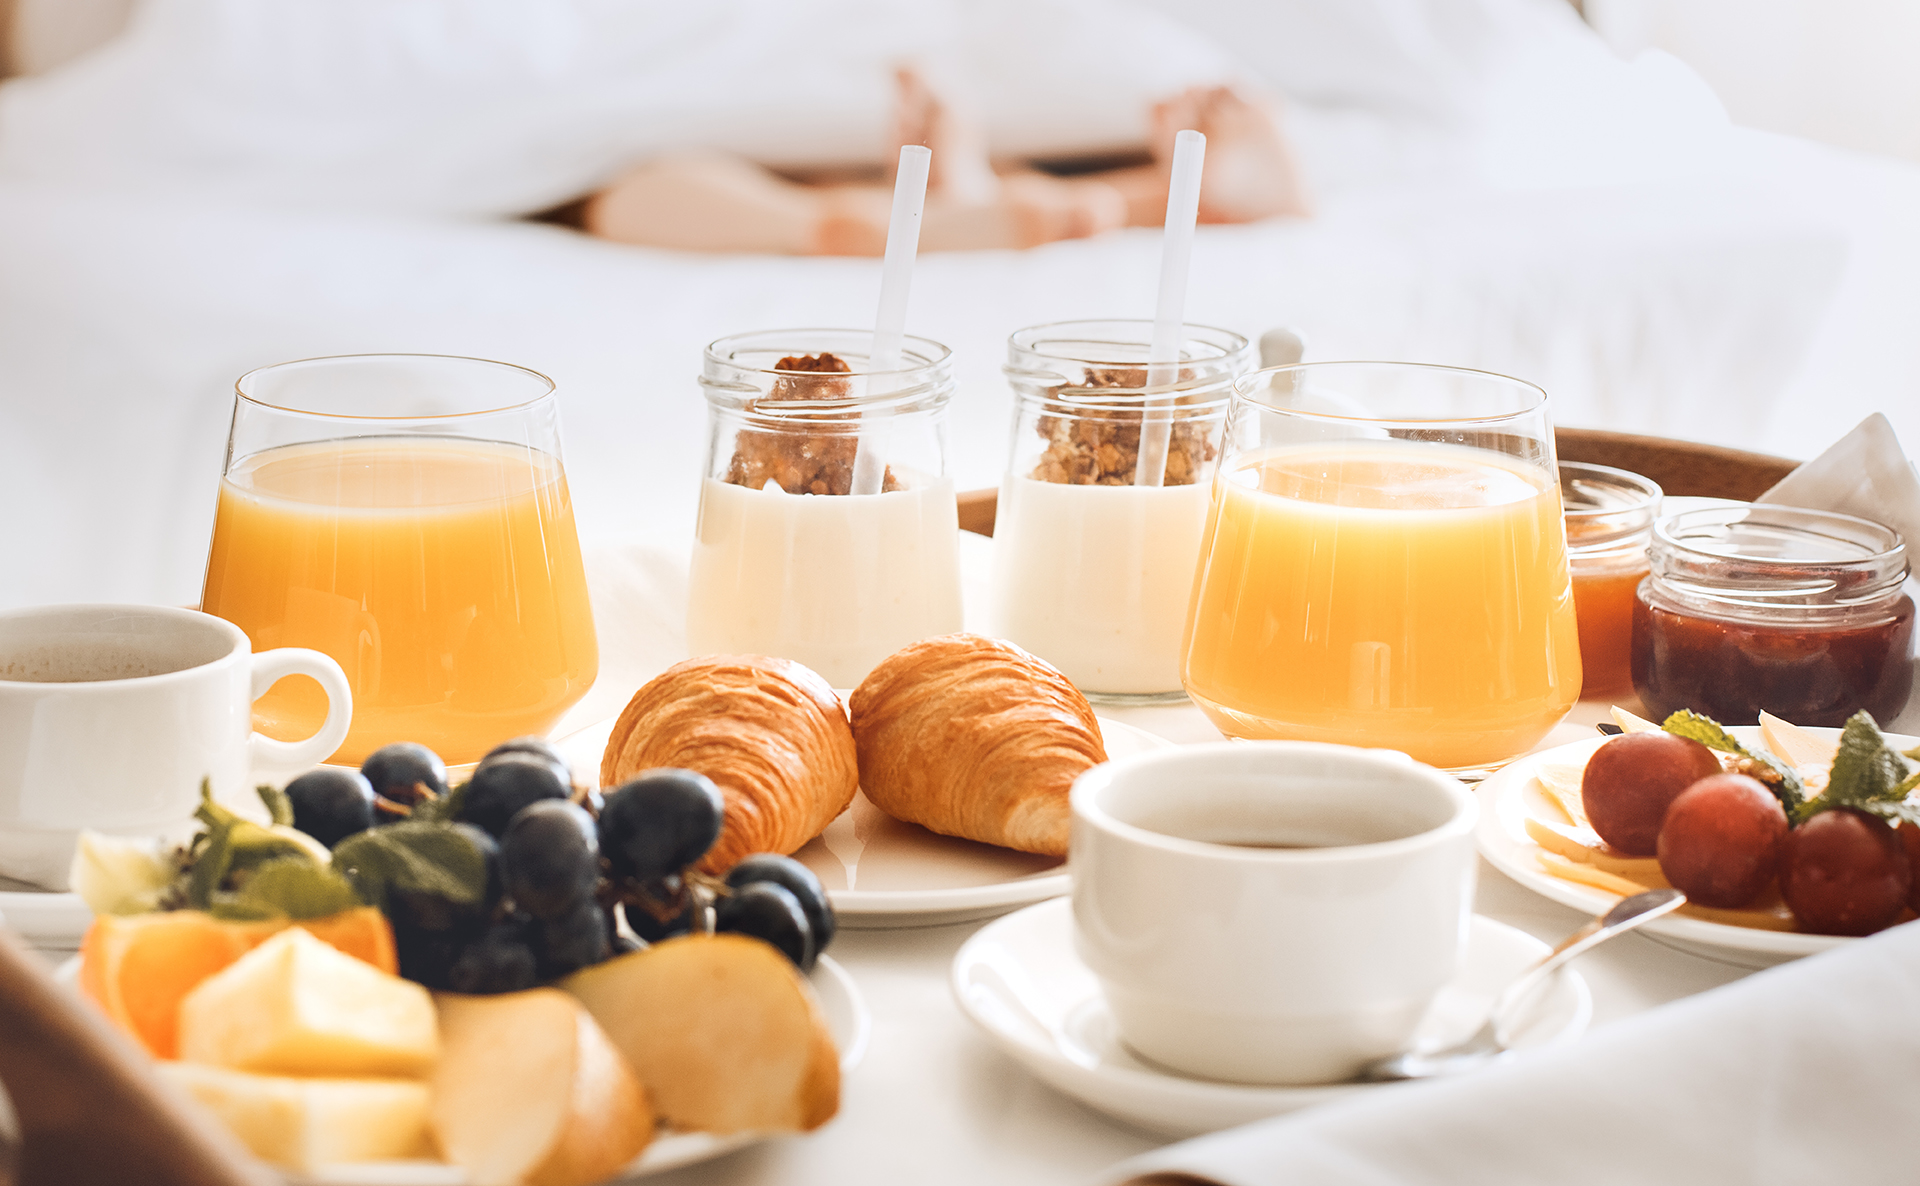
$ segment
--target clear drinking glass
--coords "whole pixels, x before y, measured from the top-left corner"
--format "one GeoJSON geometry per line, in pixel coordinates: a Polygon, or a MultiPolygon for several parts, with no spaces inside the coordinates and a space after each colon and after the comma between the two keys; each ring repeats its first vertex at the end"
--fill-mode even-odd
{"type": "MultiPolygon", "coordinates": [[[[352,685],[354,709],[350,734],[332,760],[357,764],[382,745],[401,740],[423,743],[451,764],[473,762],[501,740],[547,731],[592,685],[598,670],[597,644],[560,448],[557,403],[551,379],[521,367],[469,358],[422,355],[370,355],[311,359],[254,370],[239,380],[201,607],[242,627],[257,650],[286,646],[317,648],[338,661],[352,685]]],[[[289,678],[254,703],[256,727],[275,737],[310,736],[326,712],[325,698],[311,680],[289,678]]]]}
{"type": "Polygon", "coordinates": [[[1184,642],[1183,677],[1193,700],[1231,737],[1297,739],[1396,749],[1442,769],[1478,773],[1525,752],[1565,715],[1580,693],[1581,666],[1546,393],[1529,383],[1488,373],[1421,363],[1310,363],[1260,371],[1237,380],[1184,642]]]}
{"type": "Polygon", "coordinates": [[[1151,703],[1186,699],[1180,680],[1180,645],[1234,378],[1251,368],[1254,349],[1242,335],[1205,326],[1183,326],[1180,368],[1163,389],[1148,386],[1151,320],[1072,321],[1021,329],[1010,337],[1005,371],[1016,398],[1011,454],[995,517],[994,631],[1058,667],[1091,700],[1109,703],[1151,703]],[[1146,475],[1140,463],[1143,423],[1150,417],[1166,427],[1165,464],[1146,475]]]}
{"type": "Polygon", "coordinates": [[[872,330],[781,330],[735,336],[708,345],[700,384],[709,404],[709,440],[690,575],[688,637],[692,654],[747,653],[789,658],[816,670],[835,688],[852,688],[880,661],[909,642],[962,629],[957,509],[953,481],[946,473],[945,420],[954,387],[949,350],[934,341],[908,337],[898,367],[876,372],[871,366],[872,330]],[[864,475],[872,489],[856,492],[857,474],[864,475]]]}

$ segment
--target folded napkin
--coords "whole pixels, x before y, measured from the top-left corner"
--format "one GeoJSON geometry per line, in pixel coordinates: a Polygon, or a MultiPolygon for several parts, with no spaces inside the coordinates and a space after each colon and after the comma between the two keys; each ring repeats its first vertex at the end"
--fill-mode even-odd
{"type": "MultiPolygon", "coordinates": [[[[1920,473],[1904,453],[1888,419],[1876,412],[1815,459],[1798,467],[1755,501],[1848,514],[1877,522],[1898,530],[1906,543],[1910,566],[1920,557],[1920,473]]],[[[1920,732],[1920,694],[1916,694],[1899,716],[1882,727],[1906,733],[1920,732]]],[[[1916,593],[1915,580],[1909,579],[1908,592],[1916,593]]]]}
{"type": "Polygon", "coordinates": [[[1333,1105],[1177,1144],[1121,1163],[1096,1179],[1096,1186],[1117,1186],[1157,1174],[1184,1174],[1230,1186],[1361,1183],[1495,1186],[1659,1184],[1767,1186],[1812,1183],[1911,1183],[1920,1178],[1920,1160],[1910,1136],[1920,1093],[1920,924],[1907,924],[1836,950],[1767,971],[1597,1030],[1581,1043],[1454,1079],[1385,1087],[1333,1105]]]}

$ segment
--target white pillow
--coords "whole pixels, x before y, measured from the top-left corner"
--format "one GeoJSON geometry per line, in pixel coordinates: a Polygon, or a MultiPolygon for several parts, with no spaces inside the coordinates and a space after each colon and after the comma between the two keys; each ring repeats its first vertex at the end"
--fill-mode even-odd
{"type": "Polygon", "coordinates": [[[775,164],[878,162],[884,154],[895,62],[912,59],[978,102],[995,150],[1013,153],[1067,151],[1143,142],[1145,108],[1154,97],[1232,69],[1225,55],[1161,17],[1101,0],[413,0],[143,0],[123,36],[50,74],[0,84],[0,175],[127,189],[209,188],[237,200],[449,214],[523,214],[585,193],[637,159],[678,148],[714,147],[775,164]]]}

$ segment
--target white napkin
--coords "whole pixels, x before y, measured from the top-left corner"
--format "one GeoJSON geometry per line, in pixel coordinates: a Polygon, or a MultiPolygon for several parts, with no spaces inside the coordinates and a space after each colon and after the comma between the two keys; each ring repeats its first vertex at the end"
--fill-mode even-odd
{"type": "Polygon", "coordinates": [[[1598,1030],[1580,1043],[1461,1078],[1382,1088],[1345,1102],[1177,1144],[1122,1163],[1095,1179],[1095,1186],[1115,1186],[1152,1174],[1187,1174],[1229,1186],[1324,1184],[1494,1186],[1659,1184],[1764,1186],[1826,1182],[1913,1183],[1920,1173],[1910,1134],[1920,1094],[1920,924],[1907,924],[1832,952],[1788,964],[1598,1030]]]}
{"type": "MultiPolygon", "coordinates": [[[[1886,416],[1875,413],[1813,460],[1798,467],[1755,501],[1847,514],[1881,523],[1897,530],[1906,542],[1910,566],[1920,557],[1920,473],[1904,453],[1886,416]]],[[[1904,711],[1891,722],[1881,722],[1884,728],[1905,733],[1920,732],[1920,692],[1918,688],[1904,711]]],[[[1908,594],[1916,594],[1916,581],[1908,580],[1908,594]]]]}

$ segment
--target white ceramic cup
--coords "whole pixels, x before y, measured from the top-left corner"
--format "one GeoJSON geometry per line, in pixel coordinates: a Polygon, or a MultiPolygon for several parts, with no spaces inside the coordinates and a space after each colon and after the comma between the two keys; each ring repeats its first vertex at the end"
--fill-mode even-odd
{"type": "Polygon", "coordinates": [[[202,779],[210,780],[214,797],[231,801],[245,789],[255,761],[289,768],[318,763],[335,751],[347,733],[352,695],[341,667],[321,652],[290,647],[253,654],[245,632],[220,618],[194,611],[152,606],[70,605],[0,612],[0,875],[63,890],[77,835],[82,828],[121,835],[163,835],[179,831],[195,811],[202,779]],[[251,704],[277,680],[295,674],[311,676],[327,691],[330,712],[319,731],[303,741],[283,742],[252,732],[251,704]]]}
{"type": "Polygon", "coordinates": [[[1099,981],[1122,1039],[1139,1055],[1177,1071],[1215,1079],[1264,1084],[1338,1082],[1352,1077],[1367,1061],[1404,1050],[1437,992],[1454,976],[1465,949],[1473,902],[1475,799],[1459,781],[1396,752],[1272,740],[1183,747],[1109,762],[1083,773],[1072,787],[1071,867],[1076,950],[1099,981]]]}

